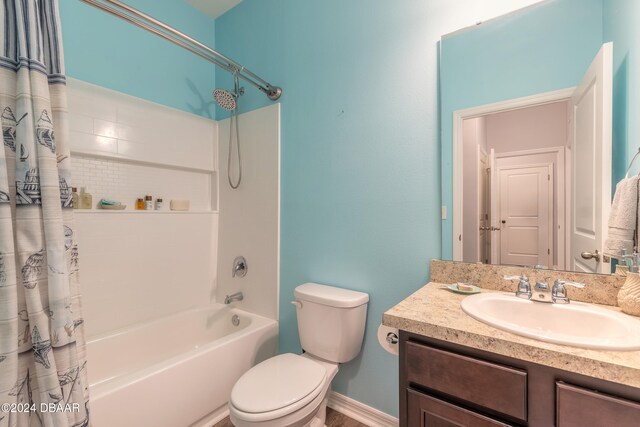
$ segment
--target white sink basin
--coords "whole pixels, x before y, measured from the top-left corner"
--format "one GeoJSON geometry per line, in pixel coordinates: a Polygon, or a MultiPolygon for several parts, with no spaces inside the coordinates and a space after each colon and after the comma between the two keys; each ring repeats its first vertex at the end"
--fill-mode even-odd
{"type": "Polygon", "coordinates": [[[516,334],[548,342],[578,347],[594,349],[631,351],[640,349],[640,320],[618,312],[589,304],[574,302],[567,304],[556,304],[536,302],[501,293],[482,293],[465,298],[461,304],[462,309],[473,318],[490,325],[516,334]]]}

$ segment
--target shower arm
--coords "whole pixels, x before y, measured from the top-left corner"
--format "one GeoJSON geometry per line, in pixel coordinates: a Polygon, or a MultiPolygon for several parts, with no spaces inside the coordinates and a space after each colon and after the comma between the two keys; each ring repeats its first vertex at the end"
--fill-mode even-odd
{"type": "Polygon", "coordinates": [[[282,88],[272,85],[234,61],[221,54],[195,39],[154,18],[147,15],[140,11],[117,0],[79,0],[144,29],[165,39],[209,61],[228,72],[237,76],[255,87],[264,93],[272,100],[277,100],[281,96],[282,88]]]}

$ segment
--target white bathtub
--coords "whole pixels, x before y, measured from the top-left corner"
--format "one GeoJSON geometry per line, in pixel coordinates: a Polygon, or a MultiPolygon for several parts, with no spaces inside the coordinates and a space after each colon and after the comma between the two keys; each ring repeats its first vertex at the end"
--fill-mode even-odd
{"type": "Polygon", "coordinates": [[[89,340],[87,346],[91,402],[90,406],[91,422],[94,427],[182,427],[211,425],[226,414],[226,406],[231,389],[237,379],[253,365],[275,354],[277,347],[278,322],[222,305],[210,308],[189,311],[89,340]],[[231,324],[234,314],[241,320],[238,326],[231,324]]]}

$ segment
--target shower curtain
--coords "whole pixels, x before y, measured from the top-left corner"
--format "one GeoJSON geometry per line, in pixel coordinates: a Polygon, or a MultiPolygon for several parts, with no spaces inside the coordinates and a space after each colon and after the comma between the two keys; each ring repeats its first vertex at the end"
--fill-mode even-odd
{"type": "Polygon", "coordinates": [[[74,237],[67,116],[67,107],[60,24],[57,0],[0,0],[0,111],[4,149],[0,151],[0,426],[45,426],[60,427],[89,425],[88,393],[85,347],[79,292],[78,253],[74,237]]]}

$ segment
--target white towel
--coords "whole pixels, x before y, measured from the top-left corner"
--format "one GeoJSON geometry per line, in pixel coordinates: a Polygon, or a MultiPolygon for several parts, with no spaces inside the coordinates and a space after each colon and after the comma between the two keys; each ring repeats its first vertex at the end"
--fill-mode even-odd
{"type": "Polygon", "coordinates": [[[630,178],[624,179],[617,184],[613,202],[608,223],[609,228],[605,246],[609,252],[620,253],[620,249],[624,249],[629,253],[633,253],[634,240],[638,218],[638,208],[639,176],[634,176],[630,178]]]}

